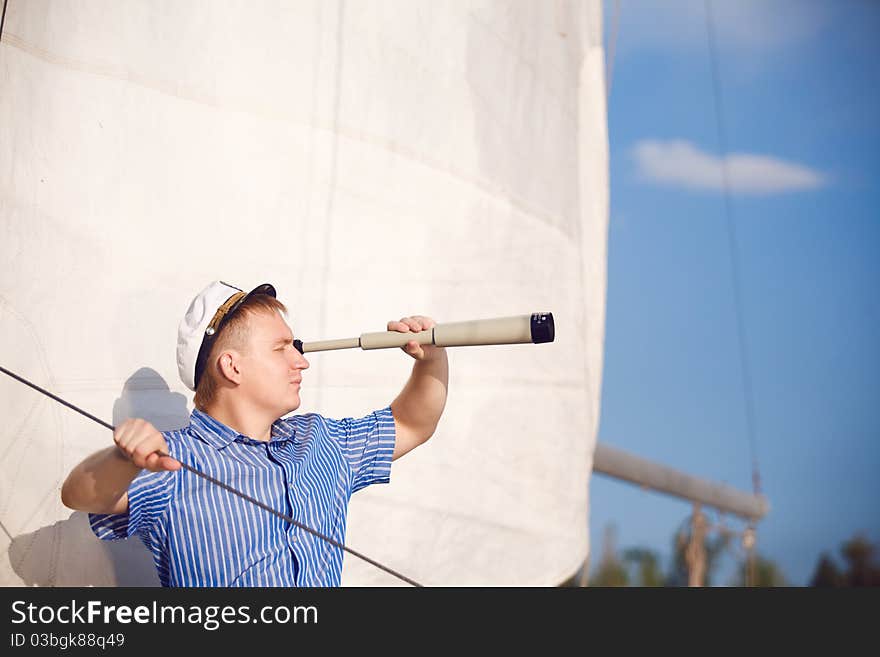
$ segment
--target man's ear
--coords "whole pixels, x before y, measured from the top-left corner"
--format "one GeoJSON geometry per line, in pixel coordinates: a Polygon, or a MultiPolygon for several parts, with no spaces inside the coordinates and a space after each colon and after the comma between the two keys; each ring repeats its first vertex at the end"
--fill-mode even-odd
{"type": "Polygon", "coordinates": [[[223,378],[233,383],[237,384],[241,384],[241,355],[235,349],[226,349],[219,355],[217,360],[218,368],[223,378]]]}

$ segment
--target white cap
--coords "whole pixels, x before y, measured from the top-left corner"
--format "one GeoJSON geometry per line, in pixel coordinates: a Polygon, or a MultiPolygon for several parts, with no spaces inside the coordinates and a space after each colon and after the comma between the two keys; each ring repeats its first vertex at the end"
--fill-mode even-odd
{"type": "Polygon", "coordinates": [[[269,284],[263,284],[246,294],[239,288],[220,281],[214,281],[199,293],[192,301],[179,325],[177,345],[177,365],[182,382],[190,389],[194,391],[216,336],[222,326],[246,298],[254,294],[266,294],[276,298],[275,288],[269,284]]]}

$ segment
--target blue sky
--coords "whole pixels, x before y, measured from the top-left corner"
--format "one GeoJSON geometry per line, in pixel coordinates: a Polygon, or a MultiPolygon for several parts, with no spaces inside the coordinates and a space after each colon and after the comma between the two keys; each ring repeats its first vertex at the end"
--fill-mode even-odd
{"type": "MultiPolygon", "coordinates": [[[[753,393],[758,464],[771,511],[758,527],[758,550],[779,564],[791,584],[806,585],[823,550],[837,557],[840,544],[860,530],[880,545],[880,169],[880,4],[869,0],[714,2],[715,27],[746,343],[753,393]]],[[[609,124],[611,190],[605,359],[599,440],[698,476],[751,490],[751,464],[730,252],[721,183],[721,161],[703,0],[653,1],[621,0],[612,67],[609,124]]],[[[614,523],[618,547],[647,546],[659,552],[668,567],[673,533],[690,511],[688,503],[596,475],[591,484],[592,564],[599,560],[604,526],[614,523]]],[[[606,52],[611,55],[614,2],[605,0],[606,52]]],[[[731,578],[736,562],[733,555],[723,565],[720,584],[731,578]]]]}

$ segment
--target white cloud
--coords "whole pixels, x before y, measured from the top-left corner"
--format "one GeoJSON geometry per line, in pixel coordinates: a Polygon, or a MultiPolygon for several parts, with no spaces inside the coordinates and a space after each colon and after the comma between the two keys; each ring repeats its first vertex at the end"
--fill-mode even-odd
{"type": "MultiPolygon", "coordinates": [[[[642,179],[660,184],[694,189],[723,190],[723,159],[701,151],[690,142],[682,140],[666,141],[644,140],[637,143],[632,151],[637,167],[637,172],[642,179]]],[[[734,153],[726,157],[729,186],[732,192],[744,194],[771,194],[819,188],[828,182],[823,174],[806,166],[763,155],[734,153]]]]}
{"type": "MultiPolygon", "coordinates": [[[[712,5],[714,31],[719,44],[739,50],[764,51],[797,44],[808,40],[817,34],[829,21],[827,9],[812,0],[713,0],[712,5]]],[[[687,50],[707,48],[706,0],[605,0],[603,9],[607,28],[606,37],[610,39],[610,31],[615,9],[615,2],[619,2],[618,46],[621,52],[645,48],[657,48],[687,50]]]]}

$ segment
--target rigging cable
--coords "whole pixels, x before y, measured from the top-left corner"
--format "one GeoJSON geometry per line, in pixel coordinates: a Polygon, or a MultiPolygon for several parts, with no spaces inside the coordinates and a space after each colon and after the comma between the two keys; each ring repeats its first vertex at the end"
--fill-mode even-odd
{"type": "Polygon", "coordinates": [[[8,0],[4,0],[3,3],[2,15],[0,15],[0,41],[2,41],[2,37],[3,27],[5,21],[5,17],[7,5],[8,0]]]}
{"type": "MultiPolygon", "coordinates": [[[[737,324],[738,343],[743,381],[748,441],[751,456],[752,484],[755,495],[761,495],[762,487],[757,450],[753,395],[751,377],[747,352],[745,326],[742,307],[738,260],[738,250],[730,189],[729,162],[727,156],[727,142],[724,128],[723,105],[712,6],[712,0],[705,0],[708,47],[712,79],[718,141],[720,153],[724,206],[732,271],[732,279],[734,291],[734,307],[737,324]]],[[[750,523],[744,533],[744,546],[748,554],[745,566],[745,586],[753,586],[755,582],[754,524],[750,523]]]]}
{"type": "MultiPolygon", "coordinates": [[[[415,581],[354,550],[335,540],[322,534],[246,494],[241,492],[219,480],[198,470],[175,458],[181,465],[183,469],[210,482],[266,511],[290,524],[295,526],[357,557],[411,585],[418,587],[423,586],[415,581]]],[[[112,431],[116,431],[114,426],[87,412],[20,376],[1,366],[0,367],[1,372],[49,397],[67,407],[79,413],[112,431]]],[[[163,456],[171,455],[161,452],[156,452],[163,456]]]]}
{"type": "Polygon", "coordinates": [[[747,354],[745,324],[743,318],[738,259],[738,249],[730,190],[729,163],[727,157],[727,142],[724,128],[723,107],[713,16],[711,4],[712,0],[705,0],[706,10],[707,30],[712,76],[718,140],[721,153],[721,167],[724,205],[731,262],[734,293],[734,308],[736,317],[740,359],[743,376],[744,396],[748,438],[751,458],[753,491],[757,495],[761,495],[761,480],[758,459],[751,376],[747,354]]]}

